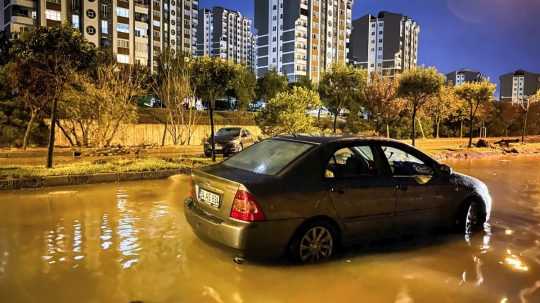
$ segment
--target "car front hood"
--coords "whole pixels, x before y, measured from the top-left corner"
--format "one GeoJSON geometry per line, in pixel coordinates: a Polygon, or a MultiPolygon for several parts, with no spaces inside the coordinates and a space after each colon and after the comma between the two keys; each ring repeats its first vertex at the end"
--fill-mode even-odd
{"type": "Polygon", "coordinates": [[[475,178],[461,173],[455,172],[451,175],[450,180],[452,184],[469,189],[471,192],[481,198],[485,204],[487,218],[488,220],[491,212],[492,204],[492,198],[488,188],[486,184],[480,180],[475,178]]]}
{"type": "MultiPolygon", "coordinates": [[[[236,136],[231,136],[228,135],[224,136],[214,136],[215,142],[215,143],[220,144],[226,144],[238,139],[240,137],[236,136]]],[[[209,143],[211,143],[211,140],[209,139],[206,141],[209,143]]]]}

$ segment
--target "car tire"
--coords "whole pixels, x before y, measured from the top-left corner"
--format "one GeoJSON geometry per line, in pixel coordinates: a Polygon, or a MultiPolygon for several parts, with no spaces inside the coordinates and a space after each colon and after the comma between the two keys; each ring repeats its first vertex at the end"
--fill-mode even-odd
{"type": "Polygon", "coordinates": [[[338,243],[338,233],[334,225],[326,221],[322,220],[309,223],[302,226],[295,234],[288,248],[288,255],[292,261],[303,264],[320,262],[328,260],[334,256],[338,243]]]}
{"type": "Polygon", "coordinates": [[[474,200],[470,200],[465,203],[456,221],[456,228],[458,232],[463,233],[469,235],[482,230],[484,228],[484,224],[486,220],[486,216],[484,207],[482,203],[478,201],[474,200]]]}

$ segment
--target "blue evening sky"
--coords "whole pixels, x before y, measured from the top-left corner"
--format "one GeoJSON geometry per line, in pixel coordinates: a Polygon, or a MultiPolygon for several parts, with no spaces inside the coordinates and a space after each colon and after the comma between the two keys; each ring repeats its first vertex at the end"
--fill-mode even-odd
{"type": "MultiPolygon", "coordinates": [[[[540,73],[540,0],[355,0],[352,18],[357,18],[369,13],[375,14],[382,10],[405,14],[416,20],[421,25],[419,56],[419,64],[433,66],[445,73],[461,68],[472,68],[488,74],[493,82],[498,83],[499,75],[519,69],[523,69],[540,73]]],[[[199,0],[200,7],[211,7],[217,5],[238,10],[251,18],[254,14],[254,0],[199,0]]]]}

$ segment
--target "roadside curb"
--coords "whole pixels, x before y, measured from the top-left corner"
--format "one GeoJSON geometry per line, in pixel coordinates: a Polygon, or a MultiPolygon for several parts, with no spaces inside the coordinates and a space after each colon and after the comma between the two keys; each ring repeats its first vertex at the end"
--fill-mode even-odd
{"type": "Polygon", "coordinates": [[[105,173],[82,175],[55,176],[23,178],[0,180],[0,191],[5,190],[30,189],[35,189],[45,187],[65,186],[74,185],[94,184],[99,183],[108,183],[128,181],[163,179],[175,175],[191,173],[191,168],[180,168],[182,169],[162,170],[154,171],[134,172],[112,173],[105,173]]]}

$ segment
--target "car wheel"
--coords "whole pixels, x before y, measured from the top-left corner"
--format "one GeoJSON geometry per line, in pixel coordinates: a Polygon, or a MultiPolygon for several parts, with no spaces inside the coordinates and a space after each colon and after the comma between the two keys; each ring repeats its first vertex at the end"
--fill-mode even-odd
{"type": "Polygon", "coordinates": [[[293,240],[289,248],[290,257],[295,261],[301,263],[313,263],[328,260],[334,255],[337,243],[337,233],[334,227],[328,223],[323,221],[309,224],[299,230],[293,240]]]}
{"type": "Polygon", "coordinates": [[[460,231],[465,233],[466,235],[470,235],[483,229],[485,221],[485,214],[484,209],[481,203],[477,201],[472,201],[467,204],[462,213],[461,216],[458,220],[459,227],[460,231]]]}

